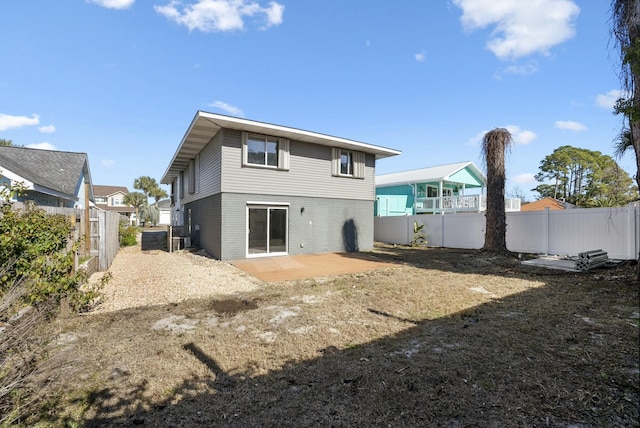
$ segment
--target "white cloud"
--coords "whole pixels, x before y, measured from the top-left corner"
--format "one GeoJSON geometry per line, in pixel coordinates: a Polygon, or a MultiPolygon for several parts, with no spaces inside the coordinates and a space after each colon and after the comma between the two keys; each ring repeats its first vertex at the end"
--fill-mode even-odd
{"type": "Polygon", "coordinates": [[[283,20],[284,6],[274,1],[269,2],[268,7],[263,7],[258,4],[249,0],[198,0],[194,3],[183,6],[177,0],[173,0],[168,4],[164,6],[153,5],[156,12],[177,23],[188,27],[190,31],[195,29],[205,32],[219,32],[239,30],[243,30],[245,18],[250,17],[263,16],[265,23],[262,29],[281,24],[283,20]]]}
{"type": "Polygon", "coordinates": [[[512,181],[516,184],[533,184],[537,183],[534,173],[523,173],[515,176],[511,178],[511,182],[512,181]]]}
{"type": "Polygon", "coordinates": [[[627,97],[627,95],[624,91],[620,90],[612,90],[604,94],[600,94],[596,96],[596,101],[597,105],[603,108],[609,109],[613,109],[618,99],[625,97],[627,97]]]}
{"type": "Polygon", "coordinates": [[[588,129],[584,124],[578,122],[572,121],[556,121],[555,123],[555,127],[560,129],[564,129],[574,131],[584,131],[588,129]]]}
{"type": "MultiPolygon", "coordinates": [[[[537,138],[537,135],[533,131],[527,130],[523,130],[519,127],[515,125],[502,126],[509,131],[515,144],[525,145],[528,144],[537,138]]],[[[469,140],[469,145],[474,146],[479,145],[482,141],[484,136],[489,130],[483,130],[477,134],[469,140]]]]}
{"type": "Polygon", "coordinates": [[[525,64],[515,65],[511,65],[507,67],[503,70],[503,74],[507,74],[522,75],[527,76],[535,74],[538,70],[538,66],[535,61],[531,61],[525,64]]]}
{"type": "Polygon", "coordinates": [[[535,53],[548,54],[549,49],[570,39],[575,36],[575,20],[581,9],[571,0],[539,0],[517,1],[475,0],[453,0],[455,5],[462,9],[463,13],[461,21],[465,29],[470,31],[488,27],[494,27],[486,46],[491,51],[500,59],[518,58],[530,55],[535,53]]]}
{"type": "Polygon", "coordinates": [[[53,133],[57,130],[56,129],[54,125],[46,125],[48,126],[43,126],[38,128],[41,133],[53,133]]]}
{"type": "Polygon", "coordinates": [[[41,142],[43,143],[31,144],[26,145],[27,148],[31,148],[45,150],[57,150],[55,146],[52,144],[48,142],[41,142]]]}
{"type": "Polygon", "coordinates": [[[136,0],[87,0],[87,2],[96,4],[103,7],[111,9],[116,9],[120,10],[129,8],[136,0]]]}
{"type": "Polygon", "coordinates": [[[110,159],[102,159],[101,162],[102,165],[105,166],[113,166],[115,163],[115,161],[110,159]]]}
{"type": "Polygon", "coordinates": [[[4,114],[0,113],[0,131],[27,126],[33,126],[39,124],[39,115],[34,114],[30,117],[24,116],[16,116],[4,114]]]}
{"type": "Polygon", "coordinates": [[[230,114],[242,117],[244,116],[244,114],[242,110],[234,106],[228,104],[222,101],[216,101],[212,103],[208,103],[207,106],[219,109],[224,111],[230,114]]]}
{"type": "Polygon", "coordinates": [[[525,145],[530,143],[538,137],[533,131],[527,130],[521,130],[518,126],[514,125],[509,125],[505,127],[511,134],[515,144],[525,145]]]}
{"type": "Polygon", "coordinates": [[[426,59],[426,54],[423,52],[422,52],[414,55],[415,60],[419,62],[424,62],[426,59]]]}

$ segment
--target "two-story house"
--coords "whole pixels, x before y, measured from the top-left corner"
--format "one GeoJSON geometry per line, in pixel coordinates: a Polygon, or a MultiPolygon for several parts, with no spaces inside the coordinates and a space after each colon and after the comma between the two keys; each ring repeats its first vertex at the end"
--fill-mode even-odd
{"type": "Polygon", "coordinates": [[[94,197],[87,153],[80,153],[37,149],[12,146],[0,146],[0,179],[6,187],[20,182],[26,190],[24,194],[14,197],[18,202],[33,201],[36,205],[83,209],[93,201],[94,197]]]}
{"type": "Polygon", "coordinates": [[[95,203],[97,207],[106,211],[113,211],[117,212],[122,216],[127,218],[130,224],[135,224],[135,208],[125,204],[124,199],[129,192],[126,187],[122,186],[94,185],[93,188],[94,189],[95,203]]]}
{"type": "Polygon", "coordinates": [[[204,249],[214,257],[225,260],[259,256],[371,250],[373,246],[373,213],[375,197],[374,177],[376,160],[401,153],[396,150],[356,141],[278,125],[198,111],[161,179],[162,184],[170,184],[174,224],[185,226],[194,245],[204,249]]]}
{"type": "MultiPolygon", "coordinates": [[[[486,185],[486,177],[472,161],[461,162],[385,174],[376,176],[375,181],[377,203],[376,204],[376,216],[399,216],[421,214],[437,214],[471,212],[481,212],[486,210],[486,196],[483,191],[486,185]]],[[[505,211],[520,211],[520,198],[505,198],[505,211]]]]}

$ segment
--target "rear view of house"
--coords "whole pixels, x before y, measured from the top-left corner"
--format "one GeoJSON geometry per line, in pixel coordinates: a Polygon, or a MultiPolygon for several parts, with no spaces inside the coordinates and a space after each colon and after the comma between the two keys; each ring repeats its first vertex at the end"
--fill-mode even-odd
{"type": "Polygon", "coordinates": [[[184,225],[192,244],[223,260],[275,255],[371,250],[373,246],[373,214],[375,195],[374,181],[376,160],[401,153],[396,150],[332,136],[271,124],[199,111],[194,118],[160,182],[170,185],[174,225],[184,225]]]}

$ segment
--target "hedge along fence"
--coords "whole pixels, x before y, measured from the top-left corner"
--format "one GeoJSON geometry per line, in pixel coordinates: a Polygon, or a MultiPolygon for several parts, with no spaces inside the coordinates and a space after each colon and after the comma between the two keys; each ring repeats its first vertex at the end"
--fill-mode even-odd
{"type": "MultiPolygon", "coordinates": [[[[515,252],[577,256],[581,252],[597,248],[606,251],[611,259],[637,260],[640,250],[640,207],[627,207],[575,209],[552,211],[506,212],[507,223],[506,238],[508,250],[515,252]]],[[[376,217],[374,221],[374,239],[379,242],[410,245],[414,235],[414,221],[424,225],[423,231],[430,246],[469,249],[480,249],[484,246],[485,213],[457,213],[459,214],[376,217]]]]}
{"type": "Polygon", "coordinates": [[[86,273],[76,271],[78,242],[74,239],[73,218],[59,213],[50,213],[29,204],[20,208],[4,205],[0,211],[0,312],[0,322],[2,326],[0,333],[0,426],[12,424],[30,412],[35,402],[34,397],[46,390],[47,384],[34,383],[35,379],[46,372],[51,377],[60,371],[47,351],[47,337],[36,333],[40,326],[56,315],[58,303],[63,316],[69,313],[71,304],[78,310],[84,309],[96,297],[99,287],[86,287],[86,273]]]}
{"type": "MultiPolygon", "coordinates": [[[[88,223],[86,220],[86,210],[73,208],[64,208],[45,206],[37,206],[37,208],[42,210],[46,213],[52,215],[59,214],[68,217],[70,222],[75,225],[74,240],[77,241],[81,239],[89,240],[90,244],[87,251],[85,246],[81,247],[79,253],[83,258],[92,256],[97,258],[97,261],[90,261],[86,265],[88,276],[98,271],[104,271],[108,270],[116,256],[119,246],[119,229],[120,215],[116,212],[106,211],[94,208],[90,208],[90,218],[88,223]],[[87,223],[89,227],[89,233],[87,233],[87,223]]],[[[26,204],[15,201],[12,205],[12,210],[24,210],[26,204]]]]}

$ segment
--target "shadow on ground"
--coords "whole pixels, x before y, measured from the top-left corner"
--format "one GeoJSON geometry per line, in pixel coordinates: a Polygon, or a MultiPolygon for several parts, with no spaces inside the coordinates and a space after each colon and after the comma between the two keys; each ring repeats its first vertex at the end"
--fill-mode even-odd
{"type": "Polygon", "coordinates": [[[639,401],[638,285],[624,279],[602,278],[600,273],[575,275],[526,269],[506,260],[476,257],[468,252],[450,252],[446,259],[418,257],[411,250],[387,248],[378,257],[428,269],[482,273],[496,268],[492,264],[503,263],[502,274],[517,277],[537,276],[546,282],[545,286],[490,302],[453,315],[433,320],[413,320],[397,316],[393,311],[372,307],[366,309],[376,317],[392,317],[407,324],[407,328],[398,334],[368,343],[343,349],[324,348],[320,358],[289,362],[282,369],[252,378],[249,373],[230,375],[221,369],[212,351],[185,336],[182,348],[184,364],[205,363],[210,375],[186,379],[163,399],[150,402],[142,399],[146,383],[133,384],[125,396],[117,396],[108,388],[96,391],[88,400],[94,417],[84,421],[86,426],[332,426],[440,426],[447,427],[526,426],[581,427],[617,426],[638,427],[639,401]]]}

